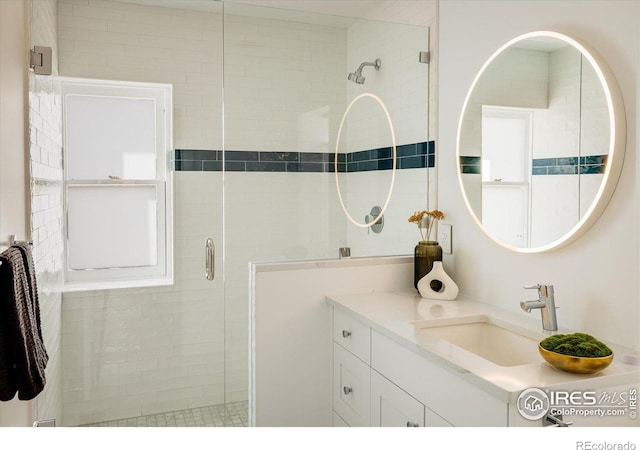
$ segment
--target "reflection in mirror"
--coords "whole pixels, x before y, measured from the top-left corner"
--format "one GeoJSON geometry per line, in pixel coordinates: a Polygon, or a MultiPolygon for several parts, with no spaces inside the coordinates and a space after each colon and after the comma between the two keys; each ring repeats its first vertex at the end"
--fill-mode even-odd
{"type": "Polygon", "coordinates": [[[470,210],[485,231],[498,242],[512,249],[529,252],[545,250],[569,239],[594,210],[604,189],[615,144],[614,134],[615,120],[611,94],[601,70],[591,55],[573,40],[556,33],[541,32],[525,35],[508,43],[490,59],[476,79],[468,95],[459,128],[458,147],[460,180],[470,210]]]}
{"type": "Polygon", "coordinates": [[[362,228],[368,228],[380,223],[391,199],[396,173],[397,163],[396,140],[394,128],[388,109],[379,97],[370,93],[363,93],[352,100],[345,111],[337,135],[334,159],[334,168],[337,192],[342,209],[349,220],[355,225],[362,228]],[[382,205],[375,217],[366,216],[362,223],[350,213],[347,204],[359,211],[366,210],[366,205],[382,205]],[[389,142],[388,146],[371,150],[357,150],[363,147],[370,147],[373,142],[389,142]],[[371,177],[365,173],[372,171],[375,175],[375,183],[363,183],[359,178],[363,176],[371,177]],[[355,161],[361,168],[347,175],[347,166],[355,161]],[[341,185],[347,187],[348,197],[343,196],[341,185]],[[340,149],[347,149],[343,154],[340,149]],[[348,188],[349,180],[352,187],[348,188]]]}

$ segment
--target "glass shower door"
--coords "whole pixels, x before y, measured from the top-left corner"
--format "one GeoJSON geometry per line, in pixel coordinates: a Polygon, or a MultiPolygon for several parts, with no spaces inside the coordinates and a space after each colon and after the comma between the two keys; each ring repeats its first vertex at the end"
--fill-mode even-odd
{"type": "Polygon", "coordinates": [[[345,29],[331,25],[333,17],[231,3],[225,3],[224,24],[225,186],[225,246],[226,398],[231,405],[248,400],[250,355],[249,332],[250,311],[249,298],[249,262],[282,261],[336,258],[339,247],[344,246],[344,221],[334,186],[332,144],[339,120],[338,112],[343,109],[346,74],[343,70],[345,54],[345,29]]]}
{"type": "Polygon", "coordinates": [[[56,418],[59,426],[105,425],[110,426],[223,426],[231,423],[225,408],[225,311],[222,268],[223,216],[223,174],[220,161],[223,149],[222,56],[222,2],[205,0],[186,2],[162,1],[113,1],[39,0],[31,2],[32,44],[53,48],[53,76],[31,75],[30,97],[33,234],[41,292],[41,305],[45,343],[51,357],[47,371],[47,387],[37,401],[38,419],[56,418]],[[58,275],[64,264],[63,245],[66,238],[63,227],[62,115],[59,76],[171,85],[173,92],[172,120],[172,150],[167,158],[173,180],[174,276],[173,285],[116,289],[91,289],[60,294],[58,275]],[[216,243],[215,276],[211,281],[205,275],[205,242],[210,237],[216,243]]]}
{"type": "MultiPolygon", "coordinates": [[[[435,157],[428,130],[429,66],[419,62],[419,52],[429,50],[429,28],[425,27],[224,2],[224,261],[226,401],[228,405],[244,404],[248,398],[250,354],[249,329],[252,312],[249,303],[249,262],[337,259],[339,247],[351,246],[353,257],[411,254],[417,238],[405,220],[417,209],[429,209],[429,176],[435,157]],[[389,105],[397,132],[399,154],[395,193],[386,216],[386,231],[378,235],[348,223],[340,205],[333,173],[337,132],[344,112],[350,101],[362,92],[374,92],[389,105]],[[347,75],[363,61],[372,61],[382,59],[380,71],[367,67],[365,84],[351,83],[347,75]]],[[[366,192],[389,186],[389,156],[380,156],[389,144],[388,133],[372,128],[367,135],[351,131],[350,141],[359,143],[349,150],[368,155],[365,161],[353,160],[347,172],[347,154],[339,157],[341,176],[352,177],[347,188],[366,192]]],[[[350,204],[362,222],[375,204],[350,204]]]]}

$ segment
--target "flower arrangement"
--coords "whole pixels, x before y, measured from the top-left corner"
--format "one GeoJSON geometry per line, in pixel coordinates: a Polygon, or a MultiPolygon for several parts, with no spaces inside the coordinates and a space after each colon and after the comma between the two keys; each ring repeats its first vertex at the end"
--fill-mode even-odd
{"type": "Polygon", "coordinates": [[[408,222],[417,224],[422,240],[426,241],[430,240],[431,233],[437,221],[445,218],[444,213],[439,210],[435,209],[430,211],[422,211],[416,212],[411,216],[409,217],[408,222]],[[423,231],[424,228],[423,223],[426,217],[427,222],[426,227],[426,240],[425,238],[425,234],[423,231]]]}

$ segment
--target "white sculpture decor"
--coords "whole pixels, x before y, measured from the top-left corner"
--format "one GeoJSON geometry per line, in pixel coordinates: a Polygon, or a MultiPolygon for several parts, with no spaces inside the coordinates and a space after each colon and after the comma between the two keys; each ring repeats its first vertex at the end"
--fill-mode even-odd
{"type": "Polygon", "coordinates": [[[448,275],[444,270],[442,263],[442,261],[434,261],[432,270],[426,275],[420,279],[417,285],[418,290],[421,296],[426,299],[437,300],[453,300],[458,296],[459,289],[455,282],[448,275]]]}

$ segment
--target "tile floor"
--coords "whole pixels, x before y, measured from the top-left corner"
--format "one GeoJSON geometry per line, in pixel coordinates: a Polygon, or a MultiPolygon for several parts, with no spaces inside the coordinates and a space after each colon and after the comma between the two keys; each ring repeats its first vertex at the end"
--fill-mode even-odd
{"type": "Polygon", "coordinates": [[[222,427],[226,426],[237,427],[244,427],[248,426],[248,401],[219,405],[195,408],[184,410],[116,420],[102,422],[85,425],[82,427],[222,427]]]}

